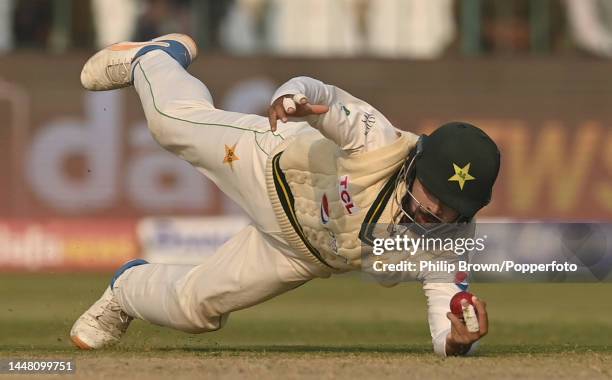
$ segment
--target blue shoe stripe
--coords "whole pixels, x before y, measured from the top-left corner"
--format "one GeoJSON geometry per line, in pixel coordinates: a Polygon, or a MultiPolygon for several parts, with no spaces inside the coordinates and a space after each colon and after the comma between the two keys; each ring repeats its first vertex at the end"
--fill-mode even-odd
{"type": "Polygon", "coordinates": [[[156,42],[162,42],[167,43],[171,46],[166,47],[155,45],[148,45],[139,50],[136,54],[133,59],[134,60],[143,55],[149,52],[156,50],[162,50],[168,54],[180,64],[183,68],[187,68],[191,62],[191,59],[188,50],[184,45],[179,42],[172,40],[161,40],[156,42]]]}
{"type": "Polygon", "coordinates": [[[129,261],[128,262],[124,264],[116,271],[111,280],[110,284],[111,290],[114,288],[114,284],[121,274],[122,274],[127,270],[133,267],[145,264],[148,264],[148,261],[141,259],[137,259],[129,261]]]}

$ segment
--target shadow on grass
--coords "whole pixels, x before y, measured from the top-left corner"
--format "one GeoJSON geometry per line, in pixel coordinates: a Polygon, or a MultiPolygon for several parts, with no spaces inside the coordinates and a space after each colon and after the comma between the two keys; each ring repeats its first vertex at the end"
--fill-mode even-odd
{"type": "Polygon", "coordinates": [[[492,345],[488,345],[484,343],[479,351],[478,356],[483,357],[489,357],[506,355],[537,354],[560,354],[583,353],[612,353],[612,345],[579,345],[575,344],[543,345],[502,345],[498,344],[492,345]]]}
{"type": "Polygon", "coordinates": [[[427,354],[431,352],[430,347],[424,345],[420,346],[334,346],[312,345],[254,345],[234,346],[218,345],[213,343],[205,346],[184,346],[174,345],[166,347],[134,344],[121,344],[117,346],[94,351],[80,351],[73,347],[43,346],[6,346],[0,345],[0,356],[8,353],[35,354],[47,354],[52,353],[73,354],[77,355],[95,353],[111,354],[115,353],[126,354],[138,354],[142,353],[153,356],[157,354],[180,354],[189,353],[198,355],[211,356],[227,355],[231,356],[267,354],[393,354],[427,354]]]}
{"type": "Polygon", "coordinates": [[[383,354],[427,354],[431,352],[430,347],[425,345],[419,346],[336,346],[310,345],[265,345],[233,346],[217,345],[209,347],[178,347],[156,348],[160,352],[190,352],[206,354],[273,354],[277,353],[292,354],[300,354],[304,353],[317,354],[340,354],[344,353],[353,354],[374,354],[378,353],[383,354]]]}
{"type": "MultiPolygon", "coordinates": [[[[205,354],[263,354],[270,353],[299,354],[304,353],[317,354],[402,354],[415,355],[433,354],[431,346],[427,345],[393,346],[331,346],[309,345],[286,345],[258,346],[227,346],[205,347],[175,347],[155,348],[154,351],[161,352],[189,352],[205,354]]],[[[554,346],[546,345],[489,345],[485,343],[476,355],[481,357],[519,354],[544,354],[567,353],[608,353],[612,352],[612,346],[597,346],[565,345],[554,346]]]]}
{"type": "MultiPolygon", "coordinates": [[[[15,346],[11,347],[0,345],[0,356],[21,355],[51,355],[56,354],[76,356],[102,355],[106,356],[121,355],[130,355],[147,357],[164,356],[176,354],[190,354],[198,356],[244,356],[276,354],[298,355],[305,354],[336,355],[340,354],[393,355],[433,355],[431,347],[427,345],[379,345],[375,346],[361,345],[332,346],[318,345],[254,345],[234,346],[212,344],[201,346],[165,346],[167,347],[133,344],[126,344],[94,351],[80,351],[72,347],[44,346],[15,346]]],[[[561,345],[488,345],[484,343],[475,357],[494,357],[519,355],[612,353],[612,346],[606,345],[601,346],[597,345],[588,346],[567,344],[561,345]]]]}

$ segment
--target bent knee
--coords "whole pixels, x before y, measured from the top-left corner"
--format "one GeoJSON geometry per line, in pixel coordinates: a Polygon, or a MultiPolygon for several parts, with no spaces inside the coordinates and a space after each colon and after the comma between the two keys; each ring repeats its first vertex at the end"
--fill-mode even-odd
{"type": "Polygon", "coordinates": [[[211,315],[204,311],[188,310],[184,310],[186,319],[185,317],[184,323],[176,328],[184,332],[195,334],[217,331],[224,327],[229,317],[229,313],[218,315],[211,315]]]}

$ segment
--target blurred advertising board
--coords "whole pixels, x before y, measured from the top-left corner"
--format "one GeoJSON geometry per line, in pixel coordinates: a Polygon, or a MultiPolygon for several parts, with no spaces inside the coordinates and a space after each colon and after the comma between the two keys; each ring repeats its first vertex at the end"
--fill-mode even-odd
{"type": "Polygon", "coordinates": [[[126,261],[137,257],[139,250],[134,231],[137,223],[133,220],[56,219],[42,220],[14,219],[16,220],[0,220],[0,270],[34,271],[43,270],[49,271],[60,270],[110,270],[115,269],[126,261]]]}
{"type": "MultiPolygon", "coordinates": [[[[568,58],[510,60],[472,59],[415,62],[400,60],[353,59],[349,60],[275,59],[264,57],[240,58],[213,55],[194,63],[188,70],[210,87],[217,108],[263,114],[275,88],[293,76],[308,75],[336,85],[365,100],[383,112],[398,128],[424,134],[443,123],[454,120],[471,122],[489,133],[498,144],[502,155],[502,167],[491,204],[483,210],[483,216],[528,219],[601,221],[612,219],[612,85],[608,62],[568,58]]],[[[80,87],[79,74],[87,55],[44,56],[20,54],[5,56],[0,62],[0,126],[0,163],[0,217],[36,218],[65,217],[138,218],[149,215],[227,215],[233,206],[214,184],[184,162],[159,147],[148,132],[138,97],[132,89],[90,94],[80,87]]],[[[220,140],[218,149],[223,153],[224,143],[220,140]]]]}
{"type": "Polygon", "coordinates": [[[211,255],[224,243],[248,224],[248,219],[241,217],[199,217],[184,217],[180,218],[174,217],[145,218],[138,223],[137,234],[142,250],[142,257],[148,261],[158,263],[189,264],[196,265],[205,257],[211,255]]]}
{"type": "Polygon", "coordinates": [[[80,218],[39,220],[29,219],[8,219],[0,220],[0,271],[75,271],[86,270],[99,271],[114,270],[125,262],[135,258],[143,258],[151,262],[196,265],[205,257],[212,254],[224,243],[249,223],[247,218],[239,216],[225,217],[151,217],[140,219],[123,219],[113,220],[80,218]]]}

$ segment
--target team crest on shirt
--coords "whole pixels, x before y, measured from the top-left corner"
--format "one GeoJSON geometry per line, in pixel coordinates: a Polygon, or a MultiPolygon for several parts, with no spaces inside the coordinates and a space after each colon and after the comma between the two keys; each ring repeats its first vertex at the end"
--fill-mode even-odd
{"type": "Polygon", "coordinates": [[[233,165],[234,161],[236,161],[240,159],[236,154],[236,149],[237,143],[229,147],[228,145],[224,144],[225,151],[225,155],[223,161],[223,163],[227,163],[233,171],[233,165]]]}
{"type": "Polygon", "coordinates": [[[330,219],[329,214],[329,204],[328,199],[326,194],[323,194],[323,196],[321,200],[320,211],[321,224],[326,225],[328,224],[330,219]]]}
{"type": "Polygon", "coordinates": [[[350,179],[348,175],[340,176],[339,183],[339,196],[342,203],[344,207],[345,212],[350,215],[352,215],[359,211],[359,209],[356,204],[355,204],[349,191],[349,185],[350,179]]]}

